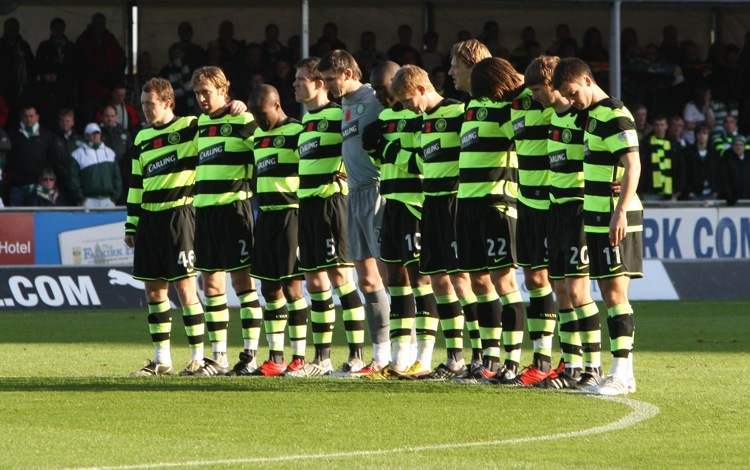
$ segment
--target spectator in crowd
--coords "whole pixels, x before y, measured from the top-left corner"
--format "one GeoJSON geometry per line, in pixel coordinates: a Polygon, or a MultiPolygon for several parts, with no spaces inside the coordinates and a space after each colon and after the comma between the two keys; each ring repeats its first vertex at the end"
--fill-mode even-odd
{"type": "Polygon", "coordinates": [[[608,52],[604,45],[601,32],[596,28],[593,27],[586,30],[583,37],[582,45],[579,56],[583,60],[590,63],[604,63],[608,62],[608,52]]]}
{"type": "Polygon", "coordinates": [[[223,70],[230,81],[234,80],[235,78],[239,77],[242,64],[241,55],[244,47],[244,43],[234,38],[235,29],[232,21],[225,20],[219,24],[218,38],[210,43],[208,47],[209,54],[218,52],[218,64],[223,70]]]}
{"type": "MultiPolygon", "coordinates": [[[[507,59],[510,55],[508,49],[502,45],[500,35],[499,25],[495,20],[485,22],[483,26],[483,30],[477,37],[490,51],[493,56],[507,59]]],[[[458,41],[466,40],[471,38],[471,36],[467,31],[463,38],[460,31],[458,41]]]]}
{"type": "Polygon", "coordinates": [[[688,199],[686,171],[686,155],[688,143],[684,137],[685,127],[685,123],[681,116],[675,115],[670,117],[668,126],[667,137],[671,145],[671,171],[673,192],[672,199],[688,199]]]}
{"type": "Polygon", "coordinates": [[[294,77],[294,73],[290,64],[284,60],[280,60],[274,64],[274,77],[270,82],[278,91],[282,107],[287,116],[295,117],[299,117],[300,112],[300,108],[294,97],[294,91],[293,87],[294,77]]]}
{"type": "MultiPolygon", "coordinates": [[[[125,83],[118,83],[113,89],[110,95],[110,99],[107,105],[113,107],[116,113],[116,121],[127,131],[133,133],[138,130],[140,120],[138,112],[131,104],[127,102],[127,89],[125,83]]],[[[103,119],[101,111],[96,115],[96,120],[101,122],[103,119]]]]}
{"type": "Polygon", "coordinates": [[[721,155],[731,148],[735,138],[739,136],[737,121],[735,116],[730,114],[725,117],[723,124],[720,130],[714,133],[712,140],[712,145],[713,149],[717,154],[721,155]]]}
{"type": "Polygon", "coordinates": [[[653,129],[648,120],[648,110],[646,106],[642,104],[637,104],[632,109],[638,138],[641,143],[646,141],[648,137],[652,133],[653,129]]]}
{"type": "Polygon", "coordinates": [[[70,171],[73,200],[79,205],[89,208],[99,208],[114,207],[114,202],[120,198],[122,190],[122,180],[114,151],[103,143],[100,127],[95,123],[88,123],[85,129],[86,143],[73,152],[70,171]]]}
{"type": "Polygon", "coordinates": [[[34,68],[34,59],[32,51],[29,45],[20,34],[20,22],[15,18],[8,18],[4,23],[3,35],[0,39],[0,77],[0,94],[4,95],[11,109],[15,108],[35,75],[34,68]]]}
{"type": "Polygon", "coordinates": [[[56,125],[55,118],[60,109],[67,107],[74,107],[74,103],[68,88],[59,86],[56,75],[46,64],[39,70],[39,78],[30,83],[26,88],[21,101],[24,103],[34,103],[39,114],[42,126],[46,128],[52,128],[56,125]]]}
{"type": "Polygon", "coordinates": [[[712,77],[712,85],[716,93],[718,99],[726,103],[740,102],[742,91],[744,87],[742,82],[743,76],[740,64],[740,48],[734,44],[726,44],[721,51],[722,56],[720,62],[714,66],[712,77]]]}
{"type": "Polygon", "coordinates": [[[301,40],[300,35],[296,34],[289,37],[287,41],[288,59],[289,64],[295,64],[299,62],[302,57],[301,44],[301,40]]]}
{"type": "Polygon", "coordinates": [[[643,51],[639,43],[637,34],[634,28],[628,27],[623,29],[621,36],[621,52],[623,60],[626,61],[637,59],[643,56],[643,51]]]}
{"type": "Polygon", "coordinates": [[[534,28],[530,26],[525,26],[522,30],[520,34],[521,43],[513,49],[510,55],[510,59],[517,70],[524,70],[528,64],[532,59],[529,55],[529,46],[533,43],[538,43],[534,28]]]}
{"type": "Polygon", "coordinates": [[[55,135],[39,125],[39,116],[34,106],[27,105],[22,107],[20,116],[21,120],[19,127],[10,133],[11,149],[6,166],[8,180],[10,184],[9,201],[9,206],[17,206],[22,204],[27,194],[37,182],[43,168],[48,167],[55,169],[62,167],[62,157],[58,152],[55,135]]]}
{"type": "Polygon", "coordinates": [[[750,159],[746,147],[746,140],[744,136],[736,135],[733,140],[730,148],[724,151],[719,163],[719,174],[720,196],[727,200],[727,205],[734,205],[738,199],[746,199],[750,198],[750,159]]]}
{"type": "Polygon", "coordinates": [[[716,154],[710,151],[709,144],[709,140],[710,132],[708,126],[702,125],[695,128],[695,143],[687,147],[684,158],[685,164],[685,175],[686,183],[685,187],[688,199],[712,199],[717,197],[716,188],[716,164],[717,158],[716,154]]]}
{"type": "Polygon", "coordinates": [[[57,179],[54,171],[50,168],[44,168],[41,172],[37,184],[27,193],[22,205],[25,206],[39,207],[62,206],[67,205],[57,185],[57,179]]]}
{"type": "Polygon", "coordinates": [[[575,51],[572,56],[577,56],[577,44],[576,40],[572,35],[569,25],[564,23],[562,24],[558,24],[556,28],[556,35],[555,40],[552,45],[548,48],[547,53],[549,55],[553,55],[563,57],[571,56],[569,47],[572,47],[575,51]]]}
{"type": "Polygon", "coordinates": [[[683,117],[686,127],[686,138],[691,145],[695,141],[694,130],[697,126],[706,124],[709,128],[714,128],[715,118],[712,106],[712,93],[710,89],[705,87],[700,87],[695,90],[695,98],[686,104],[683,111],[683,117]]]}
{"type": "Polygon", "coordinates": [[[413,36],[412,28],[408,24],[403,24],[398,27],[397,33],[398,39],[398,43],[395,44],[388,49],[387,53],[389,60],[393,61],[399,64],[404,64],[407,56],[409,53],[412,60],[415,55],[419,59],[419,52],[411,45],[413,36]]]}
{"type": "Polygon", "coordinates": [[[9,113],[10,111],[8,107],[7,102],[0,91],[0,128],[5,128],[8,121],[9,113]]]}
{"type": "Polygon", "coordinates": [[[374,32],[369,30],[361,33],[360,38],[360,48],[354,55],[364,77],[369,77],[374,66],[378,63],[387,60],[387,56],[376,48],[376,36],[374,32]]]}
{"type": "Polygon", "coordinates": [[[659,56],[662,61],[668,64],[680,64],[682,61],[680,45],[679,46],[678,31],[674,25],[668,25],[663,28],[662,44],[659,47],[659,56]]]}
{"type": "MultiPolygon", "coordinates": [[[[102,143],[114,151],[116,161],[123,179],[123,188],[129,188],[129,179],[131,171],[131,162],[126,156],[131,144],[131,136],[117,121],[117,115],[114,107],[107,105],[102,112],[102,121],[100,126],[102,143]]],[[[118,205],[125,203],[126,191],[121,192],[120,199],[115,201],[118,205]]]]}
{"type": "Polygon", "coordinates": [[[159,76],[167,79],[170,83],[174,91],[175,99],[175,114],[179,116],[194,114],[196,106],[194,94],[192,90],[191,81],[192,70],[189,65],[185,62],[184,51],[181,46],[177,45],[169,48],[169,63],[161,69],[159,76]]]}
{"type": "Polygon", "coordinates": [[[347,50],[346,46],[338,37],[338,26],[334,22],[329,22],[324,24],[322,34],[316,43],[311,48],[311,55],[319,57],[323,57],[332,50],[340,49],[347,50]]]}
{"type": "Polygon", "coordinates": [[[143,51],[138,54],[137,63],[137,74],[136,74],[138,83],[145,83],[150,79],[157,76],[158,74],[154,68],[151,54],[147,51],[143,51]]]}
{"type": "Polygon", "coordinates": [[[437,50],[439,38],[439,34],[433,31],[428,31],[423,36],[423,49],[421,53],[421,57],[422,67],[429,73],[433,73],[438,68],[446,65],[446,55],[437,50]]]}
{"type": "Polygon", "coordinates": [[[56,174],[59,178],[57,185],[65,196],[67,200],[70,193],[69,183],[70,179],[68,172],[70,166],[65,163],[75,150],[84,143],[83,137],[75,131],[75,115],[73,109],[66,108],[59,111],[55,134],[56,135],[57,153],[61,159],[61,163],[58,167],[56,174]]]}
{"type": "MultiPolygon", "coordinates": [[[[264,74],[271,67],[264,62],[264,54],[262,46],[256,42],[248,44],[243,53],[243,65],[239,71],[239,76],[231,82],[231,87],[230,91],[231,95],[242,101],[246,101],[253,87],[251,84],[252,78],[255,74],[264,74]]],[[[190,80],[191,76],[187,76],[188,80],[186,84],[188,87],[188,94],[193,95],[190,80]]]]}
{"type": "Polygon", "coordinates": [[[289,52],[285,46],[279,41],[279,37],[280,33],[279,28],[276,24],[267,24],[265,30],[265,38],[261,45],[263,54],[263,59],[266,64],[274,64],[280,60],[289,60],[289,52]]]}
{"type": "Polygon", "coordinates": [[[191,74],[193,70],[206,63],[206,51],[198,45],[192,42],[193,32],[192,26],[189,22],[183,21],[178,25],[178,33],[179,41],[170,46],[169,55],[172,56],[172,49],[178,47],[182,50],[183,56],[183,63],[189,67],[191,74]]]}
{"type": "Polygon", "coordinates": [[[673,158],[672,151],[672,144],[667,136],[668,126],[668,119],[663,115],[656,115],[653,120],[653,133],[649,138],[646,157],[648,161],[643,161],[645,156],[641,156],[642,164],[642,171],[640,180],[644,183],[639,185],[642,193],[654,194],[663,199],[671,199],[673,192],[672,167],[673,158]]]}
{"type": "Polygon", "coordinates": [[[37,50],[36,60],[37,70],[45,70],[55,75],[55,81],[58,87],[64,90],[71,99],[65,105],[71,105],[75,103],[74,93],[75,89],[74,85],[75,81],[75,46],[68,38],[65,33],[66,27],[66,23],[60,18],[53,18],[50,24],[50,35],[49,39],[42,41],[37,50]]]}
{"type": "Polygon", "coordinates": [[[5,178],[4,172],[9,153],[11,149],[11,142],[7,134],[4,129],[0,126],[0,208],[4,207],[4,199],[6,191],[4,178],[5,178]]]}
{"type": "Polygon", "coordinates": [[[106,98],[114,86],[123,80],[126,61],[125,52],[113,34],[107,29],[105,15],[96,12],[92,17],[91,22],[83,33],[76,39],[76,51],[77,55],[76,66],[77,77],[79,88],[80,106],[84,119],[89,119],[106,98]]]}
{"type": "Polygon", "coordinates": [[[442,96],[446,94],[446,85],[448,81],[448,70],[444,65],[433,70],[430,74],[430,80],[438,93],[442,96]]]}

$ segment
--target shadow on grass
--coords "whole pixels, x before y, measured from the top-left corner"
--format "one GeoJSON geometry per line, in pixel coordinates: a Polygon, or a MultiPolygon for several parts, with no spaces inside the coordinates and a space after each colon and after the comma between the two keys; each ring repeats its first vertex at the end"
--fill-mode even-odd
{"type": "Polygon", "coordinates": [[[190,392],[194,391],[221,392],[263,392],[332,393],[373,392],[395,394],[401,393],[422,394],[465,392],[497,395],[511,393],[555,393],[548,390],[463,384],[448,382],[414,381],[374,381],[363,379],[339,379],[333,378],[299,379],[256,377],[231,378],[227,377],[207,378],[173,377],[143,378],[112,377],[110,378],[98,377],[65,378],[55,377],[8,377],[0,379],[0,392],[102,392],[110,391],[121,392],[160,392],[169,391],[190,392]]]}

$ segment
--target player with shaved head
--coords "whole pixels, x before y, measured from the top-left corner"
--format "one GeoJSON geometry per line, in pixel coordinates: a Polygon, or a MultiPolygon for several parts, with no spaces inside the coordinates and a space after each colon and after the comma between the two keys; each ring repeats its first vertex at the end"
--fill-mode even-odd
{"type": "MultiPolygon", "coordinates": [[[[265,302],[263,316],[264,328],[269,346],[269,359],[260,366],[259,375],[276,376],[283,374],[288,369],[284,356],[284,332],[289,318],[295,330],[307,322],[307,303],[303,294],[302,277],[297,256],[298,238],[299,200],[297,194],[299,188],[297,140],[303,128],[297,120],[288,117],[283,111],[277,89],[270,85],[260,85],[253,91],[249,100],[249,107],[258,125],[253,136],[253,148],[256,182],[256,195],[260,210],[257,222],[255,246],[252,255],[253,276],[262,281],[261,289],[265,302]]],[[[293,345],[293,362],[300,363],[304,360],[305,341],[303,333],[301,343],[298,339],[293,345]]],[[[297,338],[297,331],[290,331],[290,336],[297,338]]]]}

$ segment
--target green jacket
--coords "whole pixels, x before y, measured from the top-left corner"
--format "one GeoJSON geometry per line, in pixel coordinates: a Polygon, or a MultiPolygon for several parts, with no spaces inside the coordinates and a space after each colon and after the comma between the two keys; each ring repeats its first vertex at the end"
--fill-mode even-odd
{"type": "Polygon", "coordinates": [[[104,144],[100,144],[96,149],[86,142],[72,153],[70,164],[70,186],[72,198],[76,203],[82,203],[85,198],[107,197],[116,200],[120,197],[122,190],[122,181],[120,171],[116,160],[114,151],[104,144]]]}

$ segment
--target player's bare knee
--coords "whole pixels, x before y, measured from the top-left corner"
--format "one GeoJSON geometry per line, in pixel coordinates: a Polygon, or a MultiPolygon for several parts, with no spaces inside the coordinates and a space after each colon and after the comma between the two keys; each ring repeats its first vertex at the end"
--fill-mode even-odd
{"type": "Polygon", "coordinates": [[[283,293],[281,283],[272,281],[263,281],[261,284],[261,292],[263,296],[266,301],[271,300],[275,301],[281,299],[283,293]]]}
{"type": "Polygon", "coordinates": [[[434,291],[436,295],[446,295],[450,294],[454,292],[453,286],[450,279],[448,275],[444,274],[439,274],[431,276],[431,281],[434,291]]]}
{"type": "Polygon", "coordinates": [[[303,287],[303,283],[298,280],[294,280],[284,284],[283,289],[284,295],[289,302],[302,298],[304,296],[303,287]]]}
{"type": "Polygon", "coordinates": [[[147,281],[144,286],[146,295],[148,302],[152,303],[161,302],[167,300],[167,283],[160,281],[147,281]]]}
{"type": "Polygon", "coordinates": [[[527,289],[538,289],[549,285],[549,283],[546,269],[540,269],[534,270],[528,269],[524,269],[524,283],[527,289]]]}
{"type": "Polygon", "coordinates": [[[397,265],[388,265],[388,269],[387,276],[389,286],[403,286],[410,285],[408,272],[404,267],[397,265]]]}
{"type": "Polygon", "coordinates": [[[176,282],[175,286],[181,305],[191,305],[197,303],[198,301],[197,291],[194,277],[190,277],[176,282]]]}
{"type": "Polygon", "coordinates": [[[511,268],[504,270],[498,271],[492,274],[492,280],[496,290],[499,295],[505,295],[518,290],[515,273],[515,269],[511,268]]]}
{"type": "Polygon", "coordinates": [[[492,283],[490,277],[488,273],[476,273],[470,275],[470,283],[472,291],[477,295],[486,295],[490,293],[493,288],[492,283]]]}

